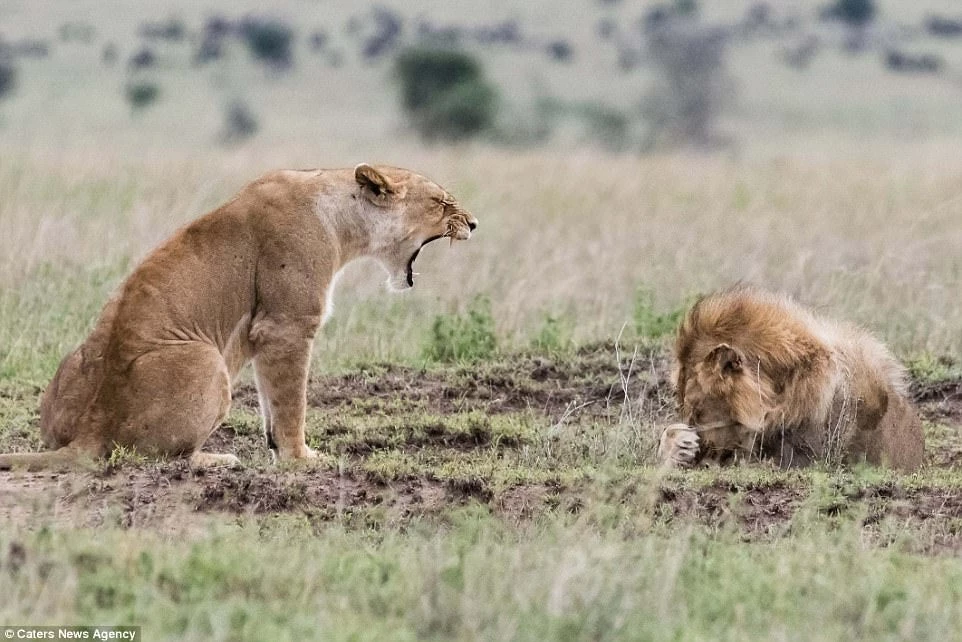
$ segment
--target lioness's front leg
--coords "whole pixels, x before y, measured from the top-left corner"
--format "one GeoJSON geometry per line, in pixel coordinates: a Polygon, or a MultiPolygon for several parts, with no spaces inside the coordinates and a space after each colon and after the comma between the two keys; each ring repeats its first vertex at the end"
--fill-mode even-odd
{"type": "Polygon", "coordinates": [[[278,459],[282,461],[316,456],[315,452],[306,445],[305,432],[306,391],[313,336],[317,326],[316,319],[301,320],[269,321],[261,320],[251,329],[254,346],[254,364],[260,396],[267,406],[263,409],[268,440],[275,447],[278,459]]]}

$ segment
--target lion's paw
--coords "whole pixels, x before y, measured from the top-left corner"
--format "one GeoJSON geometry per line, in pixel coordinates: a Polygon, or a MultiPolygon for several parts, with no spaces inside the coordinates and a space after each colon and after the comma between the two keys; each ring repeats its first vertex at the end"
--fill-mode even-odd
{"type": "Polygon", "coordinates": [[[686,424],[676,423],[665,428],[661,436],[658,451],[658,458],[668,466],[686,467],[692,465],[698,456],[699,448],[699,438],[697,432],[686,424]]]}

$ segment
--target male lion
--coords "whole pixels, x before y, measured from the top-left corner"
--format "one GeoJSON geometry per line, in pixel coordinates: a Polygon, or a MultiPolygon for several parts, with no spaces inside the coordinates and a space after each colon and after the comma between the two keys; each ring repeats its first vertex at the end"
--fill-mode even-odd
{"type": "Polygon", "coordinates": [[[701,298],[689,311],[679,327],[676,343],[675,385],[680,415],[687,424],[673,424],[662,433],[659,455],[669,463],[685,466],[701,461],[724,462],[738,457],[771,459],[783,467],[805,466],[814,462],[867,462],[907,471],[916,470],[922,462],[924,439],[920,420],[907,398],[904,369],[881,343],[858,327],[821,318],[785,296],[743,286],[701,298]]]}
{"type": "Polygon", "coordinates": [[[392,289],[405,289],[414,286],[413,264],[422,246],[438,238],[468,240],[478,221],[437,184],[409,170],[360,164],[353,170],[276,171],[250,183],[226,204],[187,225],[147,256],[108,302],[87,341],[64,359],[41,401],[40,433],[52,452],[0,455],[0,468],[63,466],[81,456],[100,457],[119,444],[152,456],[189,456],[192,467],[238,464],[235,455],[202,453],[201,448],[229,411],[232,380],[246,363],[252,360],[267,443],[281,461],[316,456],[305,442],[306,387],[313,336],[330,311],[333,286],[340,268],[358,257],[375,257],[388,272],[392,289]]]}

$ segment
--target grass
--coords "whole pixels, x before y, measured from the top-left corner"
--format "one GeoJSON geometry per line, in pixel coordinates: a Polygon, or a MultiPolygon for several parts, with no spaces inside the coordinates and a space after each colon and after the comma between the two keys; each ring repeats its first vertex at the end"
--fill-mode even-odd
{"type": "Polygon", "coordinates": [[[745,545],[735,533],[682,528],[666,536],[653,528],[598,525],[586,519],[556,518],[518,528],[507,526],[476,505],[445,513],[440,524],[420,520],[401,530],[390,528],[366,532],[334,522],[319,528],[306,517],[286,516],[220,526],[185,543],[149,532],[108,529],[97,532],[45,530],[0,535],[0,547],[6,552],[0,582],[5,597],[0,613],[4,621],[43,623],[135,622],[156,639],[627,639],[908,639],[939,639],[959,621],[962,565],[958,559],[915,557],[892,547],[880,550],[864,543],[859,530],[843,523],[828,533],[811,523],[793,538],[745,545]]]}
{"type": "MultiPolygon", "coordinates": [[[[505,348],[529,344],[542,332],[546,311],[563,310],[574,343],[616,335],[624,325],[662,324],[694,294],[744,280],[788,291],[825,312],[867,325],[906,359],[918,354],[953,355],[962,350],[959,299],[951,294],[960,269],[954,203],[958,196],[955,164],[919,159],[916,168],[901,168],[902,159],[822,165],[802,160],[774,165],[701,158],[613,159],[608,157],[512,155],[481,149],[466,153],[454,170],[434,171],[449,160],[443,150],[421,161],[430,175],[449,174],[447,182],[482,222],[475,239],[452,248],[430,245],[417,264],[422,275],[414,292],[393,299],[383,292],[381,271],[366,264],[349,267],[335,298],[335,317],[317,341],[317,364],[332,367],[350,360],[418,360],[436,318],[459,319],[480,296],[490,299],[490,318],[483,332],[505,348]],[[534,170],[553,179],[532,185],[523,176],[534,170]],[[478,191],[478,175],[499,189],[478,191]],[[641,304],[637,292],[651,293],[641,304]]],[[[0,182],[6,195],[0,213],[9,230],[0,243],[0,375],[43,382],[51,375],[60,356],[83,337],[104,301],[132,264],[179,224],[225,198],[243,181],[230,172],[187,164],[178,168],[107,163],[78,171],[71,157],[46,161],[28,157],[0,160],[0,182]],[[95,197],[112,172],[130,176],[127,187],[95,197]]]]}

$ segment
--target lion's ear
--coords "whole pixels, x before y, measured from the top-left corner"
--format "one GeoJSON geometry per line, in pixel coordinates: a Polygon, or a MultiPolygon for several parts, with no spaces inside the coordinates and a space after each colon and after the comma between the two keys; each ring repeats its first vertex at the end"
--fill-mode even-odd
{"type": "Polygon", "coordinates": [[[863,390],[859,390],[856,404],[856,422],[858,430],[862,431],[877,429],[888,409],[889,401],[889,394],[883,387],[875,385],[863,390]]]}
{"type": "Polygon", "coordinates": [[[742,371],[743,361],[741,354],[734,348],[728,344],[723,343],[718,345],[710,351],[706,358],[706,362],[713,365],[723,376],[728,376],[736,373],[742,371]]]}
{"type": "Polygon", "coordinates": [[[361,163],[355,167],[354,174],[357,182],[366,198],[376,205],[385,205],[396,195],[398,190],[392,181],[386,176],[373,167],[365,163],[361,163]]]}

